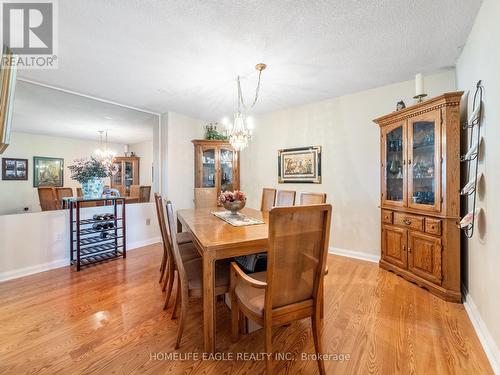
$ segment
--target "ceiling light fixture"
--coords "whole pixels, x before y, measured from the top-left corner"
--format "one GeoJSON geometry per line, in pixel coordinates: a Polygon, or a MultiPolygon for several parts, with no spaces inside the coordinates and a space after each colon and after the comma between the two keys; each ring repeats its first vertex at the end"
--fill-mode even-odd
{"type": "Polygon", "coordinates": [[[98,133],[99,133],[100,141],[100,148],[95,151],[95,155],[99,158],[102,159],[103,162],[111,164],[113,159],[116,155],[116,153],[108,148],[108,131],[106,130],[99,130],[98,133]],[[103,144],[103,134],[105,134],[105,141],[103,146],[103,144]]]}
{"type": "Polygon", "coordinates": [[[259,72],[258,82],[253,102],[249,107],[245,104],[242,93],[240,79],[239,75],[237,78],[238,102],[238,107],[237,111],[234,115],[234,123],[229,125],[229,140],[232,146],[238,151],[239,151],[248,146],[248,143],[252,136],[252,130],[245,122],[245,117],[241,110],[241,105],[247,111],[255,106],[259,96],[261,77],[262,71],[268,66],[263,63],[258,63],[255,67],[259,72]]]}

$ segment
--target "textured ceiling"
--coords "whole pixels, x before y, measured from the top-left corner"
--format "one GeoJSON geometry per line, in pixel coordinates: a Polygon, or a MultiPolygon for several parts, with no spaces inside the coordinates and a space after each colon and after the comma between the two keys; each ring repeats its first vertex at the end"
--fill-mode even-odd
{"type": "Polygon", "coordinates": [[[52,71],[20,71],[22,77],[156,112],[175,111],[208,120],[216,119],[234,112],[236,94],[235,77],[241,74],[244,94],[250,100],[256,81],[255,63],[264,62],[270,66],[263,74],[262,94],[255,112],[269,111],[311,102],[412,78],[416,72],[430,73],[454,65],[469,32],[481,0],[293,0],[286,1],[171,0],[65,0],[59,2],[59,69],[52,71]]]}
{"type": "Polygon", "coordinates": [[[37,134],[93,140],[99,140],[99,130],[108,130],[108,138],[111,143],[132,144],[153,139],[153,126],[158,125],[158,116],[114,105],[27,83],[18,81],[15,94],[13,121],[13,131],[37,134]]]}

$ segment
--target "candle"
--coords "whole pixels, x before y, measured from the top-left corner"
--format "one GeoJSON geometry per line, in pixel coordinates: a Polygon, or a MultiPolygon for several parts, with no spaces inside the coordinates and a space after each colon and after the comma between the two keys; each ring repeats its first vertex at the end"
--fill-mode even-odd
{"type": "Polygon", "coordinates": [[[424,93],[424,79],[422,74],[421,73],[417,73],[415,77],[416,93],[415,95],[417,96],[425,94],[424,93]]]}

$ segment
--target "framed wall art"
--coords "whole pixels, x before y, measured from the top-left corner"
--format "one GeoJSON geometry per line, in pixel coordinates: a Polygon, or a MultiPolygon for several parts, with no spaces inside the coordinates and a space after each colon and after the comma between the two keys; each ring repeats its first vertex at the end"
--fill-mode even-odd
{"type": "Polygon", "coordinates": [[[51,186],[58,187],[62,187],[64,180],[63,176],[64,170],[64,159],[60,158],[43,157],[33,156],[33,186],[36,187],[51,186]]]}
{"type": "Polygon", "coordinates": [[[7,181],[11,181],[28,180],[28,159],[4,158],[2,158],[2,180],[7,181]]]}
{"type": "Polygon", "coordinates": [[[306,147],[278,150],[278,183],[321,183],[321,146],[312,146],[306,147]]]}

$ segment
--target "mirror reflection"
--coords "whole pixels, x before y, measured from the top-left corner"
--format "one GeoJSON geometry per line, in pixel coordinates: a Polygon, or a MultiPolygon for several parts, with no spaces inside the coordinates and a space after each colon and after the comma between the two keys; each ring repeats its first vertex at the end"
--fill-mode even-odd
{"type": "Polygon", "coordinates": [[[62,209],[64,197],[79,197],[89,193],[88,189],[100,189],[104,194],[125,196],[128,203],[150,202],[152,191],[157,191],[157,185],[153,173],[153,133],[158,124],[158,116],[148,113],[104,102],[62,91],[18,80],[14,100],[11,137],[9,145],[1,156],[2,178],[0,182],[0,215],[27,213],[62,209]],[[84,183],[86,173],[95,173],[97,186],[84,183]]]}

